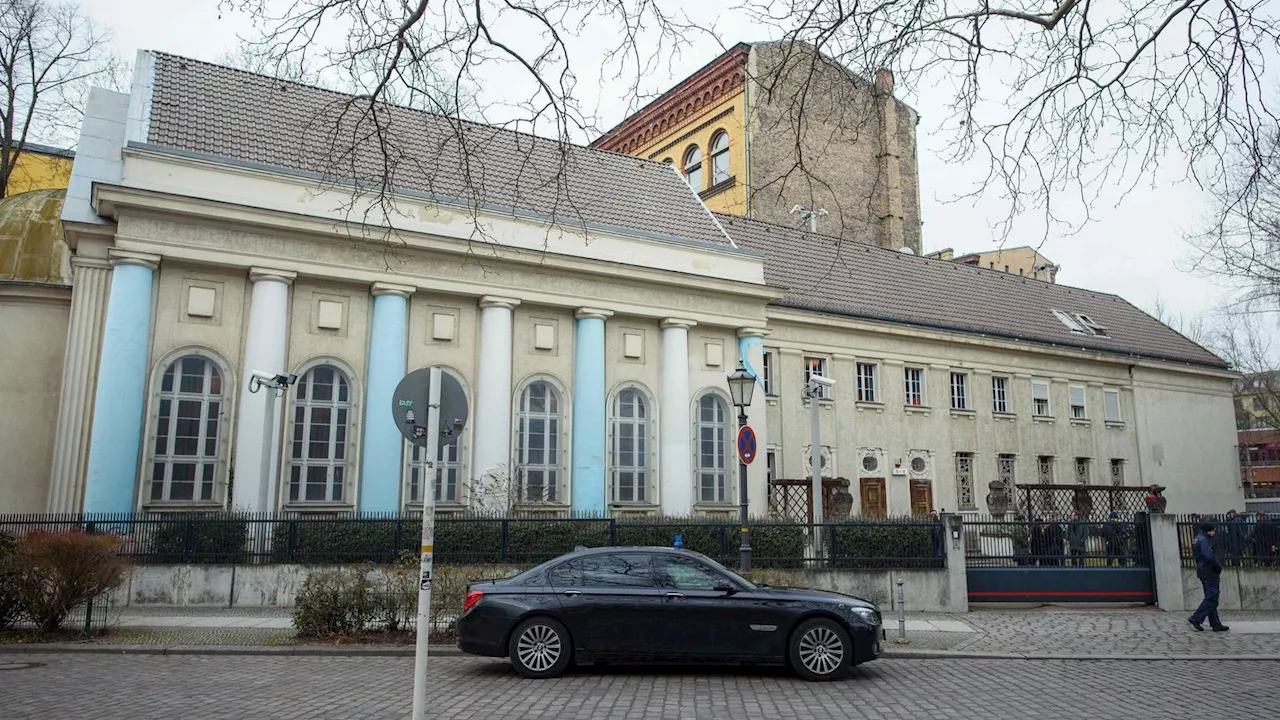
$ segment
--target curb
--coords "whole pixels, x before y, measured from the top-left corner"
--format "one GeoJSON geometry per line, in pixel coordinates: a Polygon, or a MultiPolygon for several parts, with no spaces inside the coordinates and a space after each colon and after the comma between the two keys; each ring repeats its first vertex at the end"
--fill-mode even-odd
{"type": "MultiPolygon", "coordinates": [[[[317,657],[414,657],[415,647],[359,646],[212,646],[188,645],[160,646],[50,643],[46,645],[34,644],[0,644],[0,654],[105,654],[128,655],[317,657]]],[[[1223,655],[1203,654],[1081,654],[970,652],[965,651],[887,649],[880,659],[899,660],[948,660],[969,659],[973,660],[1076,661],[1242,661],[1280,661],[1280,654],[1223,655]]],[[[465,657],[457,647],[449,646],[431,649],[430,657],[465,657]]]]}

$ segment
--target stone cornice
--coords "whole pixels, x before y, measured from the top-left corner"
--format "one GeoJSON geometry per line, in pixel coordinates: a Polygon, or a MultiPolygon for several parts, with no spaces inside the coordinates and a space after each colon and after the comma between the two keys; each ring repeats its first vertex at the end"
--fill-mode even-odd
{"type": "Polygon", "coordinates": [[[407,298],[416,292],[417,288],[410,285],[404,285],[381,282],[375,282],[371,284],[371,293],[374,297],[381,295],[395,295],[403,298],[407,298]]]}
{"type": "Polygon", "coordinates": [[[745,74],[745,65],[750,52],[750,44],[740,43],[711,62],[649,104],[620,123],[590,145],[594,148],[629,154],[673,127],[677,127],[730,94],[742,91],[745,74]]]}

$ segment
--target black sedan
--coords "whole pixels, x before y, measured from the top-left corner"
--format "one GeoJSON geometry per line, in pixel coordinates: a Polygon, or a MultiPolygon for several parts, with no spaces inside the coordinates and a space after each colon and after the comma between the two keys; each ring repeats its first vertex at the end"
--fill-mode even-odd
{"type": "Polygon", "coordinates": [[[842,677],[852,666],[876,659],[881,653],[881,615],[873,603],[835,592],[759,587],[699,553],[662,547],[612,548],[579,549],[509,579],[470,583],[457,625],[460,650],[473,655],[509,658],[518,673],[531,679],[560,676],[571,663],[628,662],[789,664],[805,680],[828,680],[842,677]]]}

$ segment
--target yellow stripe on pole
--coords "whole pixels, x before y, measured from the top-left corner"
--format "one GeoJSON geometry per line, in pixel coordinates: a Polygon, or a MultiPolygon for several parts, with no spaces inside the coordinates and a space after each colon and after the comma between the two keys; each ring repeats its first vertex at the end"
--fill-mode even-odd
{"type": "Polygon", "coordinates": [[[433,553],[433,545],[421,545],[421,553],[433,553]]]}

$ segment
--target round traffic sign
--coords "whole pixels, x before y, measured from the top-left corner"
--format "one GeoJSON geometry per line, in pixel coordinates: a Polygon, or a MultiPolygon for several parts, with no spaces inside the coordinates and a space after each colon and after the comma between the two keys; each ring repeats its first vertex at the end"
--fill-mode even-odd
{"type": "Polygon", "coordinates": [[[751,464],[757,455],[757,438],[752,428],[748,425],[743,425],[738,433],[737,444],[738,450],[741,461],[745,464],[751,464]]]}
{"type": "MultiPolygon", "coordinates": [[[[414,445],[427,447],[428,441],[426,430],[427,415],[432,399],[430,395],[430,367],[409,372],[400,382],[393,393],[392,410],[397,429],[414,445]]],[[[440,432],[438,440],[439,446],[447,446],[456,443],[468,418],[468,411],[465,393],[459,382],[448,373],[442,371],[440,379],[440,397],[437,401],[440,409],[440,432]]]]}

